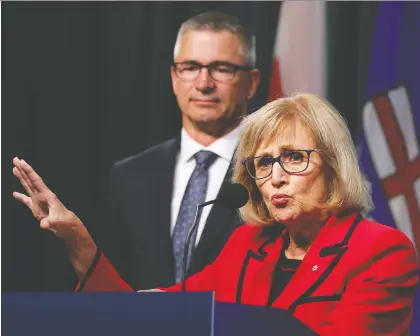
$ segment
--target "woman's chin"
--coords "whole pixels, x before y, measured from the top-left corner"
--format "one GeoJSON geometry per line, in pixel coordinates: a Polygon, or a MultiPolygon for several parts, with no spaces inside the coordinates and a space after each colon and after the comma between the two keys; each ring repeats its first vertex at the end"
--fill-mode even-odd
{"type": "Polygon", "coordinates": [[[288,209],[277,209],[273,215],[273,217],[276,221],[277,222],[281,223],[287,226],[287,225],[292,223],[296,220],[296,216],[293,212],[288,209]]]}

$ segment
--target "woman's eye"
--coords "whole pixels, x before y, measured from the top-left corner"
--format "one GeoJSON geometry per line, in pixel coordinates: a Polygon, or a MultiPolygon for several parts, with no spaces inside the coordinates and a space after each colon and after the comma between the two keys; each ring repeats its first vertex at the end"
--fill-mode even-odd
{"type": "Polygon", "coordinates": [[[266,167],[270,165],[271,165],[271,161],[270,158],[263,158],[259,160],[258,165],[260,167],[266,167]]]}
{"type": "Polygon", "coordinates": [[[289,162],[301,162],[304,160],[304,156],[303,153],[299,152],[289,152],[284,155],[284,159],[282,160],[289,162]]]}

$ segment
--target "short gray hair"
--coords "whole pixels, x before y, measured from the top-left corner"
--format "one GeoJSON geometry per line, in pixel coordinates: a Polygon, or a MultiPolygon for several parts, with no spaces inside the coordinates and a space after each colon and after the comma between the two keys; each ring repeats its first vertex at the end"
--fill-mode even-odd
{"type": "Polygon", "coordinates": [[[242,44],[242,52],[244,56],[245,64],[254,67],[256,66],[255,36],[248,32],[246,28],[242,25],[237,17],[218,11],[210,11],[192,17],[182,24],[178,32],[174,50],[174,60],[179,52],[181,37],[188,31],[201,31],[206,30],[214,32],[228,31],[237,36],[240,40],[242,44]]]}

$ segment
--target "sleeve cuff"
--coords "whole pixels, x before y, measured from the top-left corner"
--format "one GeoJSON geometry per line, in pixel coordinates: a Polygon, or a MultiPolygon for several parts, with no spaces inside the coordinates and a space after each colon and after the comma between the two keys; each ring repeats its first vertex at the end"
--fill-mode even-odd
{"type": "Polygon", "coordinates": [[[96,267],[100,259],[102,253],[98,248],[94,258],[91,265],[86,273],[86,274],[84,278],[80,283],[77,289],[76,288],[76,292],[82,292],[85,285],[93,271],[96,267]]]}

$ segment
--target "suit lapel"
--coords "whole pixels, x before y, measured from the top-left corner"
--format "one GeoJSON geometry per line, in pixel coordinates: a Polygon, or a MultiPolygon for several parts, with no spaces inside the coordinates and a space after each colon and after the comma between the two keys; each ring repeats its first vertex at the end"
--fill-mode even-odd
{"type": "Polygon", "coordinates": [[[149,252],[154,250],[157,257],[157,263],[161,277],[166,280],[164,285],[173,283],[174,279],[172,245],[170,233],[171,217],[171,204],[173,188],[174,170],[177,155],[179,152],[180,142],[180,138],[178,137],[168,143],[159,153],[156,161],[155,178],[150,179],[153,183],[149,196],[152,197],[152,194],[156,193],[153,204],[155,208],[147,210],[151,213],[149,224],[155,236],[149,240],[154,246],[150,246],[149,252]]]}
{"type": "Polygon", "coordinates": [[[291,280],[279,297],[274,301],[273,306],[292,310],[310,296],[332,271],[342,254],[345,254],[347,241],[351,233],[352,224],[356,225],[357,214],[352,215],[344,218],[331,217],[324,226],[308,252],[291,280]]]}

